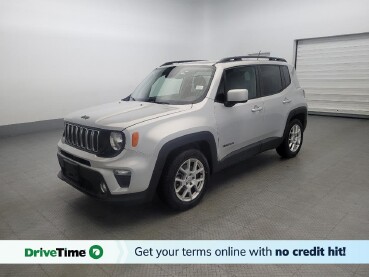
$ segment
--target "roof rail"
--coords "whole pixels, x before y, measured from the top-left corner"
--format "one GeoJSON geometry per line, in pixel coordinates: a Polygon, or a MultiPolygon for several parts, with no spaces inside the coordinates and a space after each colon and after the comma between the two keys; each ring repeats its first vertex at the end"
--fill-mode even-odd
{"type": "Polygon", "coordinates": [[[170,65],[176,63],[180,63],[193,62],[202,61],[206,61],[204,60],[181,60],[177,61],[173,61],[167,62],[161,65],[162,66],[170,65]]]}
{"type": "Polygon", "coordinates": [[[241,56],[227,57],[222,59],[216,62],[219,63],[229,62],[236,61],[241,61],[244,59],[252,58],[259,59],[267,59],[270,61],[276,61],[283,62],[287,62],[285,59],[276,57],[263,56],[250,55],[246,56],[241,56]]]}

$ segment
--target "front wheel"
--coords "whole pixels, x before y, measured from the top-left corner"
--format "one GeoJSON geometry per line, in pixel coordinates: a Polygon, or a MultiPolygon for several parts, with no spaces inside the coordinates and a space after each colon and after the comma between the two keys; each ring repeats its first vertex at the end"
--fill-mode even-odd
{"type": "Polygon", "coordinates": [[[282,142],[280,146],[277,147],[277,152],[281,157],[286,158],[292,158],[296,156],[299,152],[301,148],[303,140],[303,129],[302,125],[300,121],[296,119],[294,119],[288,124],[287,131],[284,136],[283,142],[282,142]]]}
{"type": "Polygon", "coordinates": [[[176,156],[173,160],[169,162],[165,170],[162,183],[159,192],[162,199],[172,208],[178,210],[186,210],[191,208],[198,204],[204,195],[209,177],[209,166],[207,161],[203,154],[197,150],[193,149],[191,150],[187,150],[176,156]]]}

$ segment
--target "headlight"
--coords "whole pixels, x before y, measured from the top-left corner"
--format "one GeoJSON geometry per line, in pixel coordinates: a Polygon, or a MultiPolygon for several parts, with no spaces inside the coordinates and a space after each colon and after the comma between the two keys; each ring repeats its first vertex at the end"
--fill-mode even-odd
{"type": "Polygon", "coordinates": [[[123,147],[123,136],[121,132],[111,132],[110,135],[110,144],[113,149],[117,151],[120,151],[123,147]]]}

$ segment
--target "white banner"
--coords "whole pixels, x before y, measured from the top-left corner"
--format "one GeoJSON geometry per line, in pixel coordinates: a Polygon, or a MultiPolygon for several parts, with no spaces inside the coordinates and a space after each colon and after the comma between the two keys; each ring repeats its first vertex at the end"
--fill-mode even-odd
{"type": "Polygon", "coordinates": [[[150,240],[139,241],[135,240],[118,241],[111,240],[1,240],[0,244],[0,264],[93,264],[97,263],[110,264],[213,264],[369,264],[369,240],[338,240],[334,241],[324,240],[300,240],[253,240],[249,241],[245,240],[167,240],[160,241],[150,240]]]}

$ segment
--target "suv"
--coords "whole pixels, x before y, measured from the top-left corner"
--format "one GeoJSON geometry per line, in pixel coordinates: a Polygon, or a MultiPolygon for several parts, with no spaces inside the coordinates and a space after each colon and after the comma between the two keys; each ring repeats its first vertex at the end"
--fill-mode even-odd
{"type": "Polygon", "coordinates": [[[300,151],[307,122],[307,107],[304,90],[300,87],[294,68],[281,58],[252,56],[241,56],[222,59],[216,62],[194,60],[168,62],[157,68],[138,86],[132,94],[120,101],[83,110],[70,114],[65,120],[65,127],[62,139],[58,143],[58,158],[61,168],[58,177],[84,193],[102,199],[142,202],[150,200],[156,192],[171,207],[178,210],[185,210],[197,205],[204,195],[209,180],[209,176],[225,167],[264,151],[276,148],[278,154],[284,158],[294,158],[300,151]]]}

